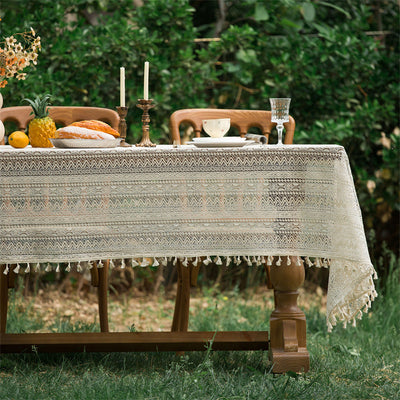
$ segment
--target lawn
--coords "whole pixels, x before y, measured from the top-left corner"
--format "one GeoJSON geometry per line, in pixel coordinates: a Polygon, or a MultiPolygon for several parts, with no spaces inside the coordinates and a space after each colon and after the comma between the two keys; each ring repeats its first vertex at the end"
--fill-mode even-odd
{"type": "MultiPolygon", "coordinates": [[[[311,358],[310,372],[296,375],[290,372],[284,375],[272,374],[267,352],[213,352],[211,348],[204,352],[195,352],[179,357],[173,353],[133,353],[27,354],[23,355],[11,354],[0,356],[0,399],[41,399],[220,399],[400,399],[400,289],[398,279],[398,271],[394,271],[368,314],[354,328],[337,326],[331,334],[327,333],[324,314],[316,302],[306,309],[308,333],[308,348],[311,358]]],[[[268,328],[267,320],[272,306],[270,294],[264,295],[234,292],[220,293],[210,289],[196,294],[191,309],[191,330],[223,329],[230,330],[263,330],[268,328]]],[[[12,295],[9,319],[10,331],[35,330],[61,330],[66,331],[99,330],[96,321],[79,321],[62,315],[51,324],[33,300],[23,306],[12,295]]],[[[125,318],[127,330],[133,318],[141,322],[134,328],[139,330],[152,320],[155,329],[167,323],[174,300],[165,295],[150,300],[147,308],[142,311],[146,299],[135,299],[138,306],[135,312],[128,300],[111,300],[110,306],[111,314],[118,312],[125,318]],[[158,326],[157,318],[164,322],[158,326]]],[[[303,301],[316,296],[304,294],[303,301]]],[[[115,324],[117,329],[123,325],[115,324]]]]}

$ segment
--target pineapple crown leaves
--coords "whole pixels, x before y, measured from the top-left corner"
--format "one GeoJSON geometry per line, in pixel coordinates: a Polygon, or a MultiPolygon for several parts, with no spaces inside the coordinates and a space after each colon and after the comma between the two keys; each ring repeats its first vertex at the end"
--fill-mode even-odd
{"type": "Polygon", "coordinates": [[[28,102],[32,108],[32,113],[31,111],[30,115],[34,115],[35,118],[44,118],[48,116],[49,115],[49,111],[48,107],[51,96],[50,94],[46,94],[42,96],[37,96],[34,100],[28,99],[26,98],[22,100],[28,102]]]}

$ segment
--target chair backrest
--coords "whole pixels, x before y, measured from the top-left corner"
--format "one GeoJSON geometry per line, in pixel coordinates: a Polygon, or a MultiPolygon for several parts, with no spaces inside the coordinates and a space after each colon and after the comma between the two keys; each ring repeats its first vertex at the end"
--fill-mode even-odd
{"type": "MultiPolygon", "coordinates": [[[[202,130],[202,120],[209,119],[230,118],[232,127],[236,128],[239,132],[240,136],[244,137],[251,127],[256,127],[260,129],[262,134],[267,137],[267,144],[272,128],[277,124],[271,122],[271,112],[262,110],[248,110],[226,109],[182,109],[174,112],[170,117],[170,132],[172,143],[181,143],[179,127],[182,123],[190,124],[194,130],[195,137],[199,137],[202,130]]],[[[284,143],[289,144],[293,143],[293,139],[295,128],[295,120],[290,115],[289,122],[284,124],[285,130],[284,143]]]]}
{"type": "MultiPolygon", "coordinates": [[[[62,106],[49,106],[49,114],[56,124],[61,124],[65,126],[77,121],[94,119],[103,121],[111,125],[114,129],[118,130],[119,123],[120,119],[118,113],[112,109],[96,107],[62,106]]],[[[9,121],[16,123],[19,130],[25,130],[29,123],[33,118],[31,106],[14,106],[0,109],[0,119],[2,122],[9,121]]]]}

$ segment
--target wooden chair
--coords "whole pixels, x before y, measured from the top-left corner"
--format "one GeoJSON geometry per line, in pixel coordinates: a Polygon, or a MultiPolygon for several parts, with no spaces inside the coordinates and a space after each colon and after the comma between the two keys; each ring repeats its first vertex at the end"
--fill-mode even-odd
{"type": "MultiPolygon", "coordinates": [[[[85,107],[49,106],[49,114],[56,124],[61,124],[65,126],[77,121],[94,119],[103,121],[111,125],[114,129],[118,130],[120,121],[118,113],[111,109],[95,107],[85,107]]],[[[98,288],[98,300],[100,327],[102,332],[109,332],[107,302],[108,278],[109,263],[107,260],[103,268],[99,268],[95,265],[91,270],[91,282],[93,286],[98,288]]],[[[30,114],[32,110],[30,106],[17,106],[15,107],[2,108],[0,112],[0,118],[2,122],[11,121],[17,124],[17,129],[24,130],[33,118],[30,114]]],[[[15,275],[11,268],[7,280],[3,279],[2,284],[5,287],[1,290],[0,325],[0,333],[5,332],[7,315],[7,310],[8,288],[14,288],[14,283],[15,275]]]]}
{"type": "MultiPolygon", "coordinates": [[[[273,128],[277,124],[271,122],[271,112],[262,110],[203,109],[182,109],[174,112],[170,117],[170,132],[172,143],[181,144],[181,138],[179,128],[181,124],[188,124],[193,127],[195,137],[200,137],[202,129],[202,120],[209,119],[230,118],[232,127],[236,128],[242,138],[248,132],[251,127],[256,127],[260,129],[261,133],[267,137],[267,144],[269,141],[269,136],[273,128]]],[[[293,143],[293,139],[295,128],[295,121],[290,115],[289,122],[284,124],[285,128],[284,144],[289,144],[293,143]]]]}
{"type": "MultiPolygon", "coordinates": [[[[210,109],[182,109],[174,112],[170,117],[170,133],[172,143],[181,144],[180,128],[180,124],[187,124],[193,127],[195,137],[200,137],[202,130],[202,120],[207,119],[231,118],[231,126],[237,129],[241,137],[245,136],[248,131],[251,127],[256,127],[260,129],[261,133],[267,137],[267,144],[269,141],[269,136],[273,127],[277,125],[271,122],[271,112],[262,110],[210,109]]],[[[188,267],[184,267],[178,259],[177,266],[178,273],[177,292],[172,326],[171,331],[188,331],[189,315],[190,291],[190,286],[196,286],[199,266],[194,267],[190,262],[188,267]]],[[[289,144],[293,143],[295,127],[295,120],[290,115],[289,122],[284,124],[286,132],[284,138],[284,143],[289,144]]],[[[265,265],[268,288],[273,289],[270,279],[270,268],[265,265]]]]}

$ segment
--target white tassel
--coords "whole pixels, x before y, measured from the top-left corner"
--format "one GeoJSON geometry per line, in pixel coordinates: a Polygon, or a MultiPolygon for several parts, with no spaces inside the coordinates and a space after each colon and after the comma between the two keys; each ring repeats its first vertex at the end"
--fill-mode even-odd
{"type": "Polygon", "coordinates": [[[301,263],[301,259],[299,255],[297,258],[297,266],[301,266],[302,264],[301,263]]]}
{"type": "Polygon", "coordinates": [[[178,259],[176,256],[173,260],[172,264],[175,266],[176,266],[178,259]]]}
{"type": "Polygon", "coordinates": [[[261,264],[263,264],[267,261],[266,260],[264,256],[261,256],[261,264]]]}
{"type": "Polygon", "coordinates": [[[40,265],[38,262],[35,267],[35,272],[39,272],[40,270],[40,265]]]}
{"type": "Polygon", "coordinates": [[[50,263],[48,263],[46,268],[45,269],[46,272],[48,272],[52,271],[52,267],[51,267],[50,263]]]}
{"type": "Polygon", "coordinates": [[[15,274],[18,274],[20,270],[20,265],[18,262],[17,264],[13,271],[15,274]]]}
{"type": "Polygon", "coordinates": [[[216,260],[214,260],[215,264],[217,265],[221,265],[223,264],[221,259],[220,256],[217,256],[216,260]]]}
{"type": "Polygon", "coordinates": [[[378,279],[378,276],[376,271],[374,270],[373,278],[374,280],[378,279]]]}
{"type": "Polygon", "coordinates": [[[58,263],[56,267],[56,272],[59,273],[60,271],[60,264],[58,263]]]}
{"type": "Polygon", "coordinates": [[[279,255],[277,262],[276,261],[276,266],[280,266],[281,264],[281,258],[279,255]]]}
{"type": "Polygon", "coordinates": [[[261,258],[259,255],[256,259],[256,266],[260,266],[261,264],[261,258]]]}
{"type": "Polygon", "coordinates": [[[195,257],[195,259],[192,263],[192,265],[196,267],[198,264],[198,260],[199,262],[198,257],[195,257]]]}
{"type": "Polygon", "coordinates": [[[27,262],[27,266],[25,270],[25,273],[29,273],[30,271],[30,264],[28,263],[27,262]]]}
{"type": "Polygon", "coordinates": [[[9,267],[7,263],[6,266],[6,267],[3,272],[4,275],[7,275],[9,271],[9,267]]]}
{"type": "Polygon", "coordinates": [[[93,261],[88,261],[87,265],[87,269],[90,270],[93,268],[93,261]]]}
{"type": "Polygon", "coordinates": [[[229,266],[230,265],[232,260],[230,256],[227,256],[226,259],[226,266],[229,266]]]}
{"type": "Polygon", "coordinates": [[[76,267],[77,268],[77,272],[82,272],[82,270],[83,270],[81,265],[80,262],[81,261],[79,261],[76,267]]]}
{"type": "Polygon", "coordinates": [[[114,259],[110,259],[109,269],[110,267],[110,269],[114,269],[115,268],[115,264],[113,260],[114,259]]]}
{"type": "Polygon", "coordinates": [[[188,267],[188,260],[186,256],[182,262],[182,265],[186,267],[188,267]]]}
{"type": "Polygon", "coordinates": [[[250,257],[244,257],[245,261],[246,261],[248,266],[252,266],[252,263],[250,257]]]}
{"type": "Polygon", "coordinates": [[[136,267],[140,265],[134,258],[132,258],[131,263],[132,267],[136,267]]]}
{"type": "Polygon", "coordinates": [[[141,267],[146,267],[150,265],[148,261],[143,257],[142,262],[140,264],[141,267]]]}
{"type": "Polygon", "coordinates": [[[160,265],[156,258],[154,257],[152,266],[155,267],[159,266],[160,265]]]}
{"type": "Polygon", "coordinates": [[[71,270],[71,265],[69,261],[68,264],[68,265],[65,270],[66,272],[70,272],[71,270]]]}
{"type": "Polygon", "coordinates": [[[240,265],[241,263],[241,257],[239,256],[237,256],[235,263],[236,265],[240,265]]]}
{"type": "Polygon", "coordinates": [[[167,266],[168,262],[168,260],[165,256],[164,258],[161,262],[161,265],[166,266],[167,266]]]}
{"type": "Polygon", "coordinates": [[[291,265],[291,261],[289,256],[287,256],[286,266],[287,264],[287,266],[291,265]]]}
{"type": "Polygon", "coordinates": [[[204,266],[205,265],[210,265],[208,264],[212,263],[212,261],[210,257],[211,256],[207,256],[206,260],[203,261],[204,266]]]}
{"type": "Polygon", "coordinates": [[[273,256],[268,255],[267,258],[267,266],[271,266],[273,261],[273,256]]]}
{"type": "Polygon", "coordinates": [[[104,268],[104,263],[103,265],[102,260],[99,260],[97,264],[97,268],[104,268]]]}
{"type": "Polygon", "coordinates": [[[318,268],[322,267],[321,266],[321,260],[320,258],[316,258],[315,262],[315,266],[318,268]]]}
{"type": "Polygon", "coordinates": [[[328,262],[327,258],[324,258],[323,261],[322,265],[324,266],[322,267],[328,268],[329,265],[328,262]]]}
{"type": "Polygon", "coordinates": [[[313,265],[313,264],[308,256],[307,256],[305,260],[308,266],[308,267],[312,267],[313,265]]]}

